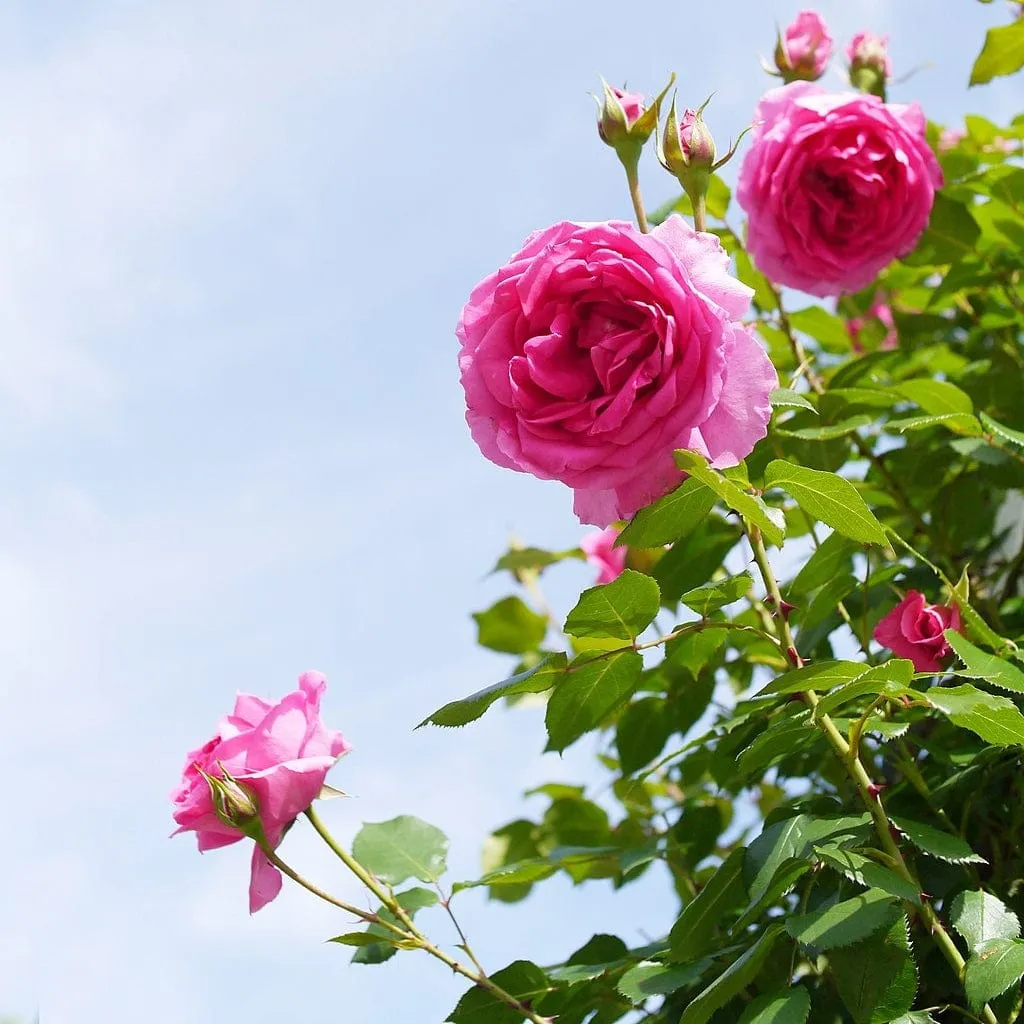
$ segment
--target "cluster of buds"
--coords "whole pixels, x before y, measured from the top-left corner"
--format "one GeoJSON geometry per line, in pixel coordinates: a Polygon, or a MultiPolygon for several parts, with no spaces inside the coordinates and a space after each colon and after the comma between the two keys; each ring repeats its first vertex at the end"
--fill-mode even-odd
{"type": "MultiPolygon", "coordinates": [[[[674,98],[662,131],[656,138],[658,157],[662,165],[679,180],[693,207],[695,224],[698,230],[704,230],[706,196],[712,174],[731,158],[747,129],[740,135],[724,157],[716,161],[715,141],[701,115],[711,98],[695,110],[687,108],[679,119],[674,98]]],[[[638,164],[643,147],[658,128],[662,102],[675,80],[674,73],[664,89],[646,106],[643,94],[620,89],[602,81],[604,97],[597,100],[599,109],[598,130],[601,139],[615,150],[626,171],[631,187],[635,185],[638,164]]]]}
{"type": "MultiPolygon", "coordinates": [[[[774,68],[762,59],[762,65],[768,73],[788,83],[796,81],[816,81],[824,75],[833,52],[834,43],[824,19],[814,11],[802,10],[785,30],[778,30],[774,56],[774,68]]],[[[863,31],[856,34],[846,48],[849,82],[861,92],[876,95],[885,101],[887,84],[892,76],[892,64],[887,52],[888,37],[863,31]]]]}

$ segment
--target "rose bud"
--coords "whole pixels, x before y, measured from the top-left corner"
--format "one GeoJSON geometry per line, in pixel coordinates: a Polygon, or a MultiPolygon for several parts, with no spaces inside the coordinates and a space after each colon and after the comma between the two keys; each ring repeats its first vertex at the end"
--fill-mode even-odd
{"type": "Polygon", "coordinates": [[[875,35],[865,30],[854,36],[846,50],[849,63],[849,76],[851,84],[860,91],[877,96],[885,101],[886,95],[886,84],[892,76],[892,64],[887,52],[888,37],[875,35]]]}
{"type": "Polygon", "coordinates": [[[774,57],[779,74],[786,83],[797,80],[816,81],[824,74],[833,50],[833,40],[823,19],[815,11],[805,10],[800,12],[784,32],[779,34],[774,57]]]}

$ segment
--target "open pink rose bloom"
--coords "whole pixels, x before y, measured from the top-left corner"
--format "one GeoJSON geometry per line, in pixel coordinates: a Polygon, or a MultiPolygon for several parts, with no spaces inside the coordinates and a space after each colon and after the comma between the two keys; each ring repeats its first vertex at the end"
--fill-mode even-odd
{"type": "Polygon", "coordinates": [[[890,649],[899,657],[911,660],[917,672],[939,672],[943,669],[942,661],[952,653],[951,647],[944,635],[945,629],[960,630],[960,611],[955,607],[928,604],[922,593],[910,589],[902,602],[880,621],[876,627],[873,636],[878,643],[890,649]]]}
{"type": "Polygon", "coordinates": [[[925,119],[918,105],[886,104],[876,97],[852,92],[833,94],[810,82],[797,82],[766,92],[757,107],[753,140],[740,168],[736,198],[748,215],[748,250],[759,269],[776,282],[820,297],[855,292],[867,286],[893,260],[911,252],[928,223],[936,190],[943,182],[936,158],[925,139],[925,119]]]}
{"type": "MultiPolygon", "coordinates": [[[[313,804],[334,762],[349,749],[339,732],[327,729],[320,717],[320,701],[327,684],[323,674],[308,671],[299,677],[298,689],[275,703],[247,694],[238,693],[233,712],[221,720],[212,739],[186,757],[181,784],[170,794],[175,807],[173,817],[179,827],[174,834],[195,831],[200,852],[226,846],[245,838],[243,832],[226,824],[216,815],[210,789],[200,770],[211,776],[222,777],[225,771],[255,798],[264,834],[271,848],[276,848],[289,825],[313,804]]],[[[255,845],[251,864],[250,913],[260,909],[277,896],[282,884],[281,874],[255,845]]]]}
{"type": "Polygon", "coordinates": [[[502,467],[561,481],[575,491],[575,510],[581,521],[603,527],[634,512],[677,486],[684,478],[673,462],[673,449],[685,448],[704,454],[716,468],[737,465],[766,433],[777,374],[749,328],[741,324],[753,292],[728,274],[728,259],[716,236],[696,232],[676,215],[646,236],[626,222],[558,223],[529,237],[521,250],[474,289],[458,323],[459,361],[471,434],[485,456],[502,467]]]}

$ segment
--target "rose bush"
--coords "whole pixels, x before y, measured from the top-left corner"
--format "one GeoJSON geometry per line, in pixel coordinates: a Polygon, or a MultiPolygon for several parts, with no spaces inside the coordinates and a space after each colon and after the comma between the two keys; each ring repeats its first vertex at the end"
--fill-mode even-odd
{"type": "Polygon", "coordinates": [[[472,436],[485,456],[498,465],[564,483],[576,491],[574,508],[581,521],[604,527],[668,492],[683,479],[671,455],[677,447],[698,451],[717,467],[735,466],[765,434],[770,414],[769,394],[777,384],[777,373],[742,319],[753,291],[728,274],[728,259],[716,237],[694,231],[679,217],[672,217],[648,236],[622,221],[592,224],[560,223],[533,234],[507,264],[475,287],[458,323],[459,363],[472,436]]]}
{"type": "Polygon", "coordinates": [[[869,284],[884,267],[911,251],[926,227],[935,194],[943,179],[935,156],[925,138],[925,120],[917,104],[887,105],[876,97],[854,93],[831,94],[814,84],[798,82],[769,91],[758,103],[753,140],[740,169],[736,197],[748,215],[748,249],[758,268],[773,280],[820,297],[855,292],[869,284]]]}
{"type": "MultiPolygon", "coordinates": [[[[322,674],[308,671],[299,677],[297,689],[274,704],[254,695],[238,693],[233,711],[219,723],[213,737],[186,757],[180,785],[171,793],[178,833],[195,832],[200,853],[235,843],[246,837],[242,830],[227,823],[217,814],[210,786],[203,774],[217,778],[231,777],[255,798],[257,812],[268,847],[276,849],[290,824],[314,802],[332,765],[349,749],[340,732],[328,729],[320,718],[320,702],[327,683],[322,674]]],[[[249,896],[251,912],[256,912],[277,896],[282,885],[280,874],[257,843],[253,849],[249,896]]]]}

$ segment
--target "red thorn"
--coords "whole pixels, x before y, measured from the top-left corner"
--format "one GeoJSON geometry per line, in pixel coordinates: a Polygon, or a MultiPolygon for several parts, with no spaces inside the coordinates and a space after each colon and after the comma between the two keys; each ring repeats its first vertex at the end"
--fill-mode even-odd
{"type": "Polygon", "coordinates": [[[882,783],[881,784],[871,782],[867,787],[869,795],[876,800],[879,798],[881,792],[887,788],[886,784],[882,783]]]}
{"type": "Polygon", "coordinates": [[[792,664],[797,667],[800,667],[801,663],[801,659],[796,649],[792,647],[788,647],[786,651],[787,657],[792,664]]]}

